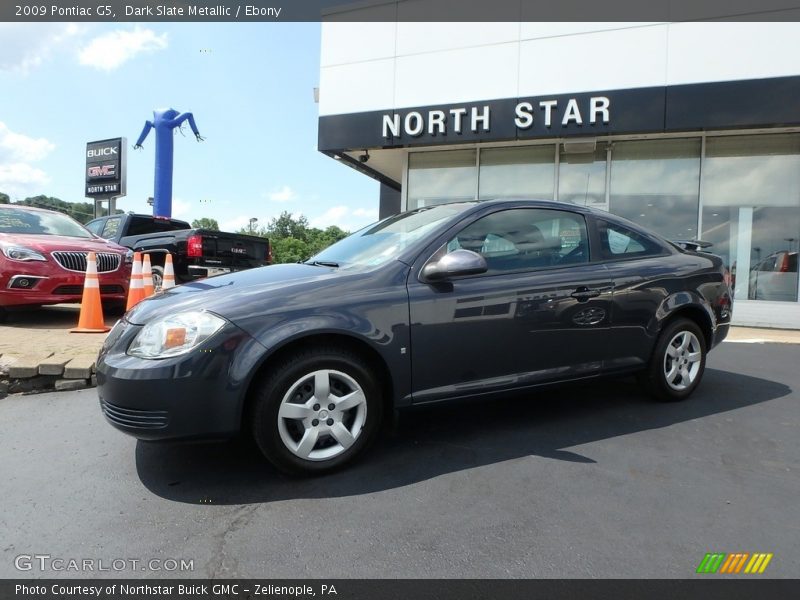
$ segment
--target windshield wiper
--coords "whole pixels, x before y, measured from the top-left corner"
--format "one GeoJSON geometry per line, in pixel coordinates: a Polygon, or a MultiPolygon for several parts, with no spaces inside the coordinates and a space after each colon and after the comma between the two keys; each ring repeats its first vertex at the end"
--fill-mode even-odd
{"type": "Polygon", "coordinates": [[[317,260],[309,262],[302,263],[313,266],[320,266],[337,268],[340,266],[339,263],[332,261],[322,261],[317,260]]]}

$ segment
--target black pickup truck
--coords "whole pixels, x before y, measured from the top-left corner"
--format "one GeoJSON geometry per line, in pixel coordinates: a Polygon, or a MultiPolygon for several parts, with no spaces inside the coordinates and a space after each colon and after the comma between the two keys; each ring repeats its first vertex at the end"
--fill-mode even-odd
{"type": "Polygon", "coordinates": [[[268,239],[256,236],[192,228],[190,224],[184,221],[139,214],[118,214],[92,220],[85,225],[94,234],[137,251],[144,251],[150,254],[155,285],[160,286],[166,254],[172,253],[176,279],[178,283],[223,272],[237,271],[267,265],[272,261],[270,245],[268,239]]]}

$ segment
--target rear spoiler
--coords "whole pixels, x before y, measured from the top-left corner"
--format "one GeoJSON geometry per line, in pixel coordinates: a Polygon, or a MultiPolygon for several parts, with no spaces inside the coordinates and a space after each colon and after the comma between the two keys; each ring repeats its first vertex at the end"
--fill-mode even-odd
{"type": "Polygon", "coordinates": [[[675,244],[689,251],[697,252],[699,251],[703,251],[707,248],[711,247],[713,244],[710,242],[699,240],[671,240],[673,244],[675,244]]]}

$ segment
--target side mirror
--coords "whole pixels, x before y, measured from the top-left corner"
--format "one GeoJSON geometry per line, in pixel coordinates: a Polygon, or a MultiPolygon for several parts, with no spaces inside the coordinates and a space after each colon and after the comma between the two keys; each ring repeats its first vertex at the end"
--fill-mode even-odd
{"type": "Polygon", "coordinates": [[[458,276],[472,275],[484,273],[488,270],[488,266],[484,257],[477,253],[469,250],[459,249],[444,255],[439,261],[430,262],[423,267],[421,274],[422,278],[429,281],[439,281],[458,276]]]}

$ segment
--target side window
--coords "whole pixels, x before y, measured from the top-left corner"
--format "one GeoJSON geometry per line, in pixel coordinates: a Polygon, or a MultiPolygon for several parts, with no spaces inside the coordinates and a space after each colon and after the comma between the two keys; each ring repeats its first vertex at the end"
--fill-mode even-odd
{"type": "Polygon", "coordinates": [[[121,219],[119,218],[113,218],[107,220],[101,236],[102,238],[110,239],[115,236],[118,230],[121,219]]]}
{"type": "Polygon", "coordinates": [[[589,253],[585,220],[581,215],[565,211],[545,209],[511,209],[490,214],[474,222],[461,231],[447,243],[446,249],[448,253],[460,248],[478,252],[486,259],[490,274],[512,271],[543,268],[589,262],[589,253]]]}
{"type": "Polygon", "coordinates": [[[133,216],[130,220],[127,233],[129,236],[142,235],[157,231],[153,226],[154,219],[150,217],[141,217],[133,216]]]}
{"type": "Polygon", "coordinates": [[[95,235],[100,236],[100,232],[104,223],[102,220],[92,221],[83,226],[90,231],[95,235]]]}
{"type": "Polygon", "coordinates": [[[597,220],[601,247],[601,254],[604,259],[623,258],[628,257],[658,255],[664,251],[661,246],[642,235],[622,225],[602,220],[597,220]]]}

